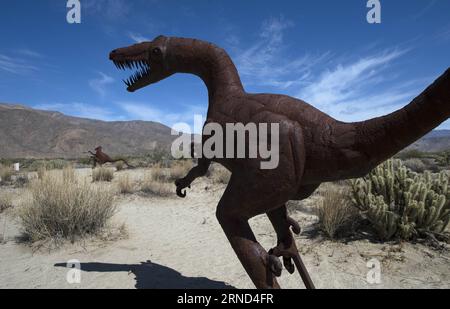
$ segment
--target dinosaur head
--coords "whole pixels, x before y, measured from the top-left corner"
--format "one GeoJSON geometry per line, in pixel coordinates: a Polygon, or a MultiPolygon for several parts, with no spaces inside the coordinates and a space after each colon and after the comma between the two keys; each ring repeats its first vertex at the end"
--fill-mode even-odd
{"type": "Polygon", "coordinates": [[[166,60],[166,44],[167,38],[163,36],[159,36],[151,42],[145,42],[122,48],[116,49],[110,53],[110,60],[113,61],[117,68],[124,70],[129,69],[136,71],[131,77],[124,81],[129,92],[133,92],[149,85],[157,82],[168,77],[174,73],[168,67],[166,60]]]}

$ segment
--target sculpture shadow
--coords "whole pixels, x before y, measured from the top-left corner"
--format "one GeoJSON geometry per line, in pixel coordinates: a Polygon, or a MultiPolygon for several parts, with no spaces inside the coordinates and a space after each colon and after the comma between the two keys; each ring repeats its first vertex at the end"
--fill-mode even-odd
{"type": "MultiPolygon", "coordinates": [[[[123,272],[134,273],[136,282],[135,288],[139,289],[233,289],[235,288],[223,282],[211,280],[203,277],[185,277],[177,271],[168,267],[147,261],[140,264],[121,264],[99,263],[81,263],[81,271],[86,272],[98,272],[102,273],[115,272],[123,272]]],[[[54,267],[67,267],[66,263],[56,263],[54,267]]]]}

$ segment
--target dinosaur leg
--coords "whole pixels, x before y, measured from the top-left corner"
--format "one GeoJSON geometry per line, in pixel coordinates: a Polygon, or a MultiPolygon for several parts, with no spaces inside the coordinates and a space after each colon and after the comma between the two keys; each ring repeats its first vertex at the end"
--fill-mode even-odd
{"type": "MultiPolygon", "coordinates": [[[[260,289],[280,288],[277,282],[276,277],[281,275],[282,265],[278,257],[268,254],[266,250],[257,242],[256,238],[249,225],[248,220],[256,215],[263,214],[273,209],[281,203],[273,199],[274,195],[268,190],[261,188],[249,186],[241,171],[238,171],[233,174],[227,187],[219,203],[216,216],[238,258],[255,286],[260,289]]],[[[284,195],[282,191],[279,195],[284,195]]]]}
{"type": "Polygon", "coordinates": [[[267,214],[276,232],[278,240],[277,247],[269,251],[269,254],[279,257],[283,257],[284,266],[288,271],[289,273],[293,274],[295,270],[292,261],[293,261],[303,280],[307,289],[315,289],[314,285],[304,264],[299,254],[290,227],[296,234],[300,234],[300,228],[294,220],[288,217],[286,206],[284,206],[269,212],[267,214]]]}
{"type": "Polygon", "coordinates": [[[280,288],[275,278],[275,273],[281,273],[281,264],[277,258],[269,255],[257,241],[250,227],[247,219],[231,213],[227,209],[227,205],[221,205],[218,210],[217,215],[218,220],[222,227],[231,245],[244,268],[254,284],[259,289],[263,289],[280,288]],[[278,260],[279,265],[276,264],[278,260]]]}

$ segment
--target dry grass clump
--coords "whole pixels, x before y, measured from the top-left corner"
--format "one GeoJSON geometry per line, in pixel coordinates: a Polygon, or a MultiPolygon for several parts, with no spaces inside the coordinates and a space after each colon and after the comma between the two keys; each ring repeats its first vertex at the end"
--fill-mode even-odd
{"type": "Polygon", "coordinates": [[[61,173],[45,174],[42,179],[36,181],[31,184],[30,189],[31,194],[28,200],[24,203],[23,207],[19,213],[19,216],[25,238],[32,242],[44,240],[53,240],[56,242],[60,240],[67,239],[73,241],[77,238],[84,237],[90,235],[95,235],[103,229],[108,221],[113,215],[116,209],[113,203],[113,193],[105,188],[98,187],[86,182],[78,182],[69,169],[61,173]]]}
{"type": "Polygon", "coordinates": [[[12,195],[8,193],[1,193],[0,196],[0,213],[1,213],[7,209],[13,207],[12,200],[12,195]]]}
{"type": "Polygon", "coordinates": [[[160,165],[162,164],[157,164],[152,168],[151,177],[153,181],[158,182],[172,183],[176,180],[185,177],[191,169],[192,169],[193,165],[191,161],[184,160],[182,161],[178,161],[172,164],[169,168],[165,168],[160,165]]]}
{"type": "Polygon", "coordinates": [[[350,223],[356,219],[358,212],[351,204],[349,198],[349,188],[345,186],[339,186],[332,184],[324,184],[321,188],[322,201],[319,201],[314,210],[319,219],[319,224],[322,231],[330,238],[335,238],[336,234],[344,230],[350,223]]]}
{"type": "Polygon", "coordinates": [[[178,161],[171,166],[170,171],[170,181],[174,181],[181,178],[185,177],[188,173],[193,167],[193,165],[192,161],[188,160],[181,160],[183,161],[178,161]]]}
{"type": "Polygon", "coordinates": [[[123,194],[130,194],[134,192],[134,186],[128,174],[121,176],[118,181],[118,188],[120,193],[123,194]]]}
{"type": "Polygon", "coordinates": [[[141,191],[145,193],[154,195],[162,197],[167,197],[173,195],[175,192],[175,187],[173,183],[163,182],[157,181],[153,179],[153,174],[150,176],[146,176],[142,184],[141,185],[141,191]]]}
{"type": "Polygon", "coordinates": [[[119,162],[115,162],[116,171],[120,171],[124,170],[125,166],[125,163],[122,161],[117,161],[119,162]]]}
{"type": "Polygon", "coordinates": [[[95,169],[94,168],[92,175],[93,182],[110,182],[113,180],[114,176],[114,171],[111,169],[109,169],[104,167],[100,167],[95,169]]]}
{"type": "Polygon", "coordinates": [[[175,192],[175,186],[174,184],[175,180],[185,177],[191,169],[193,165],[191,161],[184,160],[182,161],[177,161],[170,166],[169,168],[165,168],[160,164],[155,165],[152,169],[150,175],[146,176],[141,186],[141,191],[145,193],[152,194],[157,196],[166,197],[173,195],[175,192]]]}
{"type": "Polygon", "coordinates": [[[0,166],[0,183],[3,183],[10,182],[14,173],[13,169],[10,167],[5,166],[1,165],[0,166]]]}
{"type": "Polygon", "coordinates": [[[403,162],[406,167],[417,173],[423,173],[427,168],[423,161],[421,159],[415,158],[411,158],[413,159],[408,159],[403,162]]]}

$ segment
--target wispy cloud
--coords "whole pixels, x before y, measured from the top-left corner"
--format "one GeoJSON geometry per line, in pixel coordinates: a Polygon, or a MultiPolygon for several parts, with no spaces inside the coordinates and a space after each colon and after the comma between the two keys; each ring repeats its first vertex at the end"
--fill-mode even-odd
{"type": "Polygon", "coordinates": [[[102,97],[105,97],[106,93],[106,86],[110,84],[114,83],[115,80],[112,77],[101,72],[98,72],[99,77],[91,80],[89,82],[89,86],[102,97]]]}
{"type": "Polygon", "coordinates": [[[34,105],[33,108],[42,110],[53,111],[57,111],[67,115],[84,118],[100,120],[106,121],[121,120],[121,117],[115,114],[112,110],[95,105],[78,102],[71,103],[58,103],[42,104],[34,105]]]}
{"type": "Polygon", "coordinates": [[[152,40],[138,33],[129,32],[128,34],[129,38],[133,40],[134,42],[139,43],[147,41],[151,41],[152,40]]]}
{"type": "Polygon", "coordinates": [[[108,19],[115,19],[122,18],[127,16],[131,10],[131,6],[134,1],[118,0],[84,0],[82,4],[82,8],[86,13],[91,14],[99,15],[104,17],[108,19]]]}
{"type": "Polygon", "coordinates": [[[185,104],[182,109],[175,113],[165,109],[154,107],[148,103],[126,101],[122,102],[116,102],[116,105],[124,111],[128,120],[139,120],[159,122],[171,127],[175,124],[182,122],[192,126],[193,124],[195,115],[201,115],[205,120],[205,110],[201,107],[197,105],[185,104]]]}
{"type": "Polygon", "coordinates": [[[32,58],[43,58],[44,56],[40,53],[30,49],[22,48],[24,49],[17,49],[15,52],[24,56],[32,58]]]}
{"type": "Polygon", "coordinates": [[[407,104],[413,97],[419,93],[420,87],[424,82],[423,80],[396,80],[388,70],[392,68],[396,59],[397,59],[408,51],[395,49],[389,51],[385,51],[338,65],[332,69],[328,69],[318,74],[316,78],[311,78],[310,84],[299,91],[295,96],[310,103],[339,120],[356,121],[370,118],[391,112],[407,104]]]}
{"type": "Polygon", "coordinates": [[[301,97],[312,102],[319,105],[328,104],[337,104],[349,99],[356,94],[370,82],[373,86],[374,82],[379,81],[380,76],[376,74],[385,68],[386,64],[399,57],[403,52],[395,50],[390,52],[384,52],[383,54],[366,57],[346,65],[340,64],[335,68],[331,70],[327,70],[321,74],[319,78],[303,89],[297,96],[301,97]]]}
{"type": "Polygon", "coordinates": [[[307,54],[297,57],[286,57],[285,52],[284,31],[292,27],[294,23],[282,17],[271,18],[263,22],[258,40],[246,48],[241,47],[241,41],[236,34],[230,34],[226,40],[234,52],[236,64],[246,84],[271,86],[284,89],[296,85],[302,84],[309,75],[312,67],[318,63],[325,60],[329,56],[328,52],[318,55],[313,55],[307,54]]]}
{"type": "Polygon", "coordinates": [[[0,70],[9,73],[19,75],[24,75],[32,73],[39,69],[27,59],[25,57],[15,56],[9,56],[4,54],[0,54],[0,70]]]}
{"type": "Polygon", "coordinates": [[[438,0],[429,0],[428,2],[424,1],[425,6],[418,12],[413,15],[412,18],[416,20],[422,17],[428,13],[438,2],[438,0]]]}

